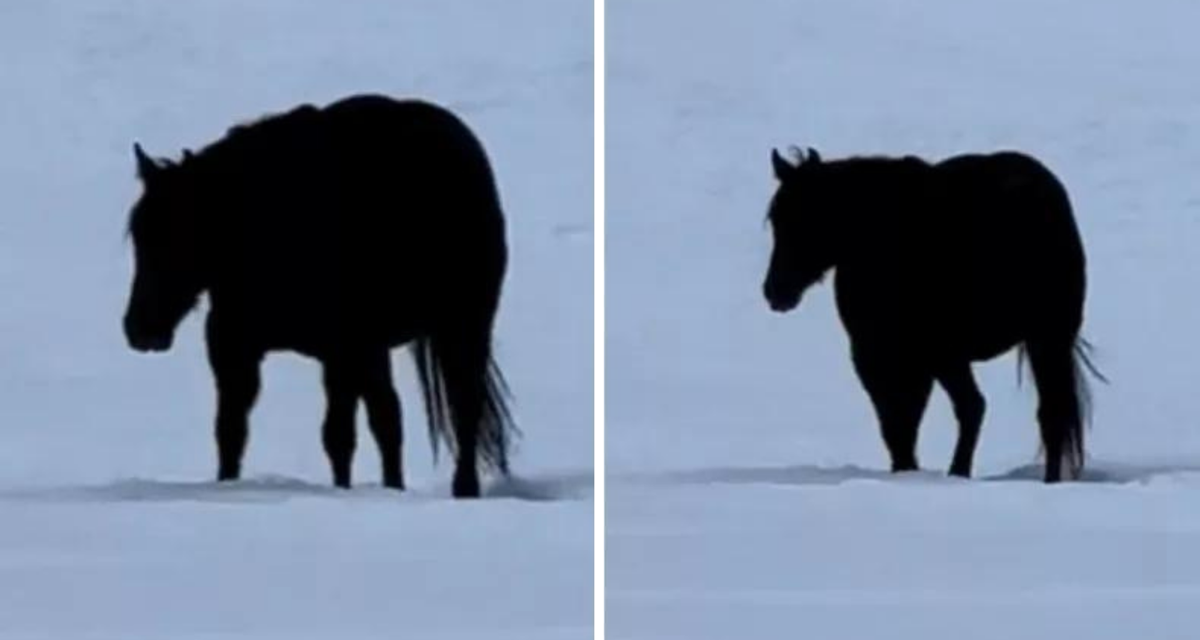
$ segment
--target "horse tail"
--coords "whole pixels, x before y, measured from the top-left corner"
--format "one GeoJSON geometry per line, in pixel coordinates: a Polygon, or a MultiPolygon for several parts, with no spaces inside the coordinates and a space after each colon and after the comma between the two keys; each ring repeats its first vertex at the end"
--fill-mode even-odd
{"type": "Polygon", "coordinates": [[[1094,363],[1091,355],[1094,350],[1092,344],[1080,336],[1076,341],[1074,348],[1074,375],[1077,392],[1081,400],[1082,419],[1090,425],[1092,412],[1093,398],[1091,388],[1088,382],[1088,375],[1107,385],[1110,381],[1098,368],[1094,363]]]}
{"type": "Polygon", "coordinates": [[[508,452],[512,437],[516,434],[517,430],[508,401],[511,397],[511,392],[502,371],[493,356],[489,352],[484,377],[484,400],[479,433],[479,452],[484,463],[504,475],[509,475],[508,452]]]}
{"type": "Polygon", "coordinates": [[[1077,336],[1071,347],[1069,366],[1062,366],[1062,351],[1038,344],[1031,352],[1029,345],[1022,344],[1018,349],[1018,365],[1028,361],[1038,385],[1042,408],[1038,411],[1053,411],[1056,418],[1051,433],[1043,432],[1042,452],[1055,443],[1062,453],[1062,458],[1071,477],[1078,478],[1083,470],[1085,457],[1084,434],[1091,423],[1093,403],[1093,396],[1088,379],[1089,375],[1105,383],[1109,381],[1092,361],[1093,346],[1085,339],[1077,336]],[[1048,437],[1057,442],[1047,442],[1048,437]]]}
{"type": "Polygon", "coordinates": [[[429,436],[436,462],[442,443],[456,456],[467,442],[474,448],[477,460],[487,467],[508,476],[508,449],[512,437],[518,433],[508,403],[511,393],[502,372],[492,356],[489,337],[485,334],[481,336],[423,337],[415,340],[414,357],[426,408],[429,436]]]}

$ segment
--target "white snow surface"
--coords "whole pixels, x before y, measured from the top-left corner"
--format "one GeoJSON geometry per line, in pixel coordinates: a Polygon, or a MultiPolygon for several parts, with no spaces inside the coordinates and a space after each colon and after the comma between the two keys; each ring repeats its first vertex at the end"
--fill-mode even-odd
{"type": "Polygon", "coordinates": [[[1011,638],[1194,639],[1200,602],[1200,430],[1194,405],[1200,372],[1200,275],[1194,249],[1200,242],[1200,86],[1194,80],[1200,54],[1195,3],[1053,0],[896,2],[888,0],[608,1],[607,344],[607,602],[609,640],[1011,638]],[[957,430],[944,395],[936,392],[922,428],[920,474],[893,478],[870,405],[854,375],[828,286],[809,292],[800,308],[785,316],[771,313],[759,293],[772,242],[763,216],[774,187],[769,150],[794,145],[816,147],[826,158],[862,154],[917,154],[933,159],[961,152],[1017,148],[1041,157],[1069,187],[1088,252],[1090,285],[1085,332],[1111,385],[1097,384],[1087,482],[1048,487],[1041,485],[1033,388],[1018,384],[1015,355],[976,367],[989,408],[971,482],[944,478],[957,430]]]}
{"type": "Polygon", "coordinates": [[[284,0],[188,2],[49,0],[0,4],[0,289],[5,295],[0,327],[0,639],[405,638],[583,639],[592,637],[592,6],[587,1],[412,2],[284,0]],[[524,435],[513,456],[514,480],[490,483],[485,501],[459,502],[449,499],[450,461],[433,466],[418,389],[406,350],[394,354],[407,431],[408,494],[380,489],[375,445],[361,424],[355,472],[358,489],[333,491],[319,435],[324,402],[316,363],[284,353],[268,360],[241,484],[216,486],[212,432],[213,392],[201,341],[201,313],[187,320],[170,355],[143,357],[127,349],[119,326],[133,264],[124,225],[139,190],[131,146],[138,140],[153,154],[169,156],[216,141],[230,125],[307,102],[325,103],[358,91],[431,99],[457,111],[482,139],[496,169],[508,220],[512,261],[497,328],[497,356],[515,393],[515,411],[524,435]]]}

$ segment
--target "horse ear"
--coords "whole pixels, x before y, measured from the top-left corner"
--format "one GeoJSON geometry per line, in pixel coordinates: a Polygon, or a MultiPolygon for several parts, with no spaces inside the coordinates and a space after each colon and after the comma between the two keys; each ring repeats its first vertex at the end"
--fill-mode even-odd
{"type": "Polygon", "coordinates": [[[821,162],[821,158],[816,149],[808,146],[806,161],[808,162],[819,163],[821,162]]]}
{"type": "Polygon", "coordinates": [[[775,176],[779,181],[783,181],[793,173],[796,168],[788,162],[780,155],[776,149],[772,149],[771,160],[775,176]]]}
{"type": "Polygon", "coordinates": [[[156,162],[146,154],[140,144],[135,142],[133,146],[137,167],[139,177],[144,181],[151,179],[161,170],[156,162]]]}

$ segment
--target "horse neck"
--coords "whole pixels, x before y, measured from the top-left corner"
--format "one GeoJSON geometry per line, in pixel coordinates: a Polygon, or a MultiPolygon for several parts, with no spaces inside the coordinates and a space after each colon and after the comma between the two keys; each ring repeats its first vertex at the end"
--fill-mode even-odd
{"type": "Polygon", "coordinates": [[[219,167],[221,160],[204,155],[199,155],[189,161],[189,196],[195,204],[194,211],[198,218],[195,225],[210,232],[218,232],[221,226],[228,222],[228,214],[235,203],[230,201],[233,186],[223,177],[219,167]]]}
{"type": "Polygon", "coordinates": [[[897,165],[893,161],[869,159],[850,159],[848,160],[828,162],[823,168],[829,196],[835,205],[854,210],[854,213],[845,212],[852,217],[851,223],[867,222],[863,218],[884,204],[897,189],[897,165]]]}
{"type": "Polygon", "coordinates": [[[877,250],[879,244],[888,245],[900,241],[908,227],[910,203],[914,194],[921,188],[919,184],[928,165],[912,159],[879,159],[872,158],[828,162],[825,167],[827,185],[826,199],[830,207],[830,214],[837,217],[835,245],[839,264],[853,260],[860,256],[870,258],[877,250]]]}

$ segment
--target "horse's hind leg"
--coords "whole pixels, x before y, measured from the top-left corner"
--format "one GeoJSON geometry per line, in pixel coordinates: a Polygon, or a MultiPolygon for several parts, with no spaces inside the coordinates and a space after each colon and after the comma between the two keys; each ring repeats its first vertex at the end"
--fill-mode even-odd
{"type": "Polygon", "coordinates": [[[1074,357],[1074,337],[1063,339],[1030,341],[1027,346],[1029,360],[1039,395],[1038,417],[1046,460],[1044,481],[1048,483],[1058,482],[1063,479],[1063,461],[1067,462],[1069,475],[1076,476],[1082,467],[1082,411],[1078,393],[1074,357]]]}
{"type": "Polygon", "coordinates": [[[393,385],[390,356],[386,349],[367,359],[363,389],[363,397],[370,427],[381,457],[383,485],[390,488],[404,489],[402,450],[403,432],[400,402],[393,385]]]}
{"type": "Polygon", "coordinates": [[[351,485],[351,466],[356,443],[355,422],[357,406],[361,391],[361,364],[356,361],[324,361],[323,381],[327,400],[326,414],[323,425],[323,444],[331,465],[334,486],[348,489],[351,485]]]}
{"type": "Polygon", "coordinates": [[[977,444],[986,408],[986,402],[978,387],[969,363],[966,362],[943,369],[936,378],[950,397],[959,426],[959,437],[948,474],[967,478],[971,477],[974,454],[977,444]]]}
{"type": "Polygon", "coordinates": [[[883,437],[891,455],[893,472],[912,471],[919,469],[916,451],[918,430],[933,386],[933,376],[918,369],[898,366],[896,360],[888,357],[867,357],[856,353],[854,359],[855,367],[862,382],[871,399],[878,417],[883,437]]]}
{"type": "Polygon", "coordinates": [[[481,496],[481,490],[477,464],[479,428],[483,415],[486,398],[486,378],[489,349],[488,335],[482,331],[474,332],[462,332],[456,339],[441,341],[444,352],[444,374],[448,399],[452,412],[457,450],[457,458],[452,490],[456,498],[472,498],[481,496]]]}

